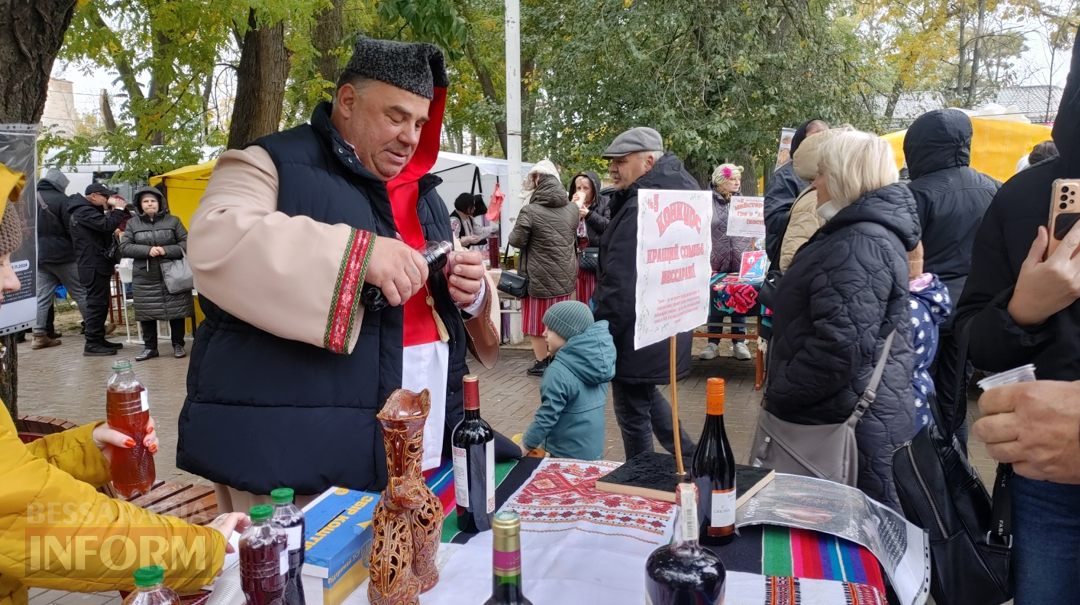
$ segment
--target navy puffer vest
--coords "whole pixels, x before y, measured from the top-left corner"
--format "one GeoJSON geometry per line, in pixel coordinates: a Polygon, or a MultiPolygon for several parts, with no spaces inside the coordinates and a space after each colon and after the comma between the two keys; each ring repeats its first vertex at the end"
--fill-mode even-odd
{"type": "MultiPolygon", "coordinates": [[[[393,390],[401,386],[403,345],[403,308],[395,306],[378,313],[365,313],[357,345],[351,354],[343,355],[266,333],[200,298],[207,319],[199,326],[191,353],[187,398],[180,418],[177,467],[244,491],[265,495],[276,487],[293,487],[298,494],[316,494],[334,485],[360,490],[382,490],[387,480],[383,442],[376,414],[393,390]]],[[[274,159],[279,178],[278,210],[292,216],[307,216],[327,224],[343,224],[393,238],[396,229],[385,184],[362,166],[330,121],[330,104],[324,103],[315,110],[311,123],[255,141],[274,159]]],[[[436,271],[428,282],[450,336],[446,423],[451,429],[463,418],[462,378],[467,371],[464,322],[450,295],[444,274],[436,271]]],[[[427,240],[449,241],[452,237],[446,208],[434,188],[441,180],[429,174],[419,181],[418,215],[427,240]]]]}

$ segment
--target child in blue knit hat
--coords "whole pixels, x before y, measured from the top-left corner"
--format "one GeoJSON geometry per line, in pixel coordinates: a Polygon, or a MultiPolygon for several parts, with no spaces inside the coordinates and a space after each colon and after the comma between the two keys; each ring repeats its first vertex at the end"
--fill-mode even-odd
{"type": "Polygon", "coordinates": [[[552,361],[543,376],[540,387],[541,403],[535,418],[524,435],[521,444],[523,454],[540,447],[553,457],[589,460],[599,460],[604,455],[605,411],[609,381],[614,377],[616,350],[606,321],[595,322],[589,306],[577,301],[565,301],[553,305],[542,318],[546,328],[544,335],[552,361]]]}

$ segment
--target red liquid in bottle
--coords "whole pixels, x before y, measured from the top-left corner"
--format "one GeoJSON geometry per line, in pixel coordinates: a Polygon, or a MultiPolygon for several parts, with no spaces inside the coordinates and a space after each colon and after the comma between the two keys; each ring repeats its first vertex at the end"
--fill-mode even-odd
{"type": "Polygon", "coordinates": [[[240,539],[240,562],[242,590],[247,598],[247,605],[285,605],[289,566],[287,546],[288,542],[286,533],[271,524],[270,519],[274,509],[268,505],[261,505],[252,508],[249,514],[253,523],[243,534],[240,539]]]}
{"type": "Polygon", "coordinates": [[[121,498],[128,499],[148,493],[152,488],[156,474],[153,455],[144,444],[150,415],[146,390],[132,372],[130,363],[119,359],[113,367],[114,373],[109,381],[107,389],[106,418],[110,427],[129,436],[136,444],[131,448],[112,448],[111,470],[114,487],[121,498]]]}

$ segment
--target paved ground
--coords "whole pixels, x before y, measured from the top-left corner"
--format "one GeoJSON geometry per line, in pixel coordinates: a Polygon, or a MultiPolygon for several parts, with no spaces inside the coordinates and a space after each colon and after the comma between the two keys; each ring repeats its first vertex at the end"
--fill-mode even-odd
{"type": "MultiPolygon", "coordinates": [[[[32,351],[26,342],[19,349],[19,409],[21,414],[36,414],[61,418],[80,423],[103,419],[105,410],[104,392],[113,358],[88,358],[82,356],[81,338],[68,336],[61,347],[32,351]]],[[[691,375],[679,384],[680,416],[690,435],[698,436],[705,416],[705,384],[709,377],[722,377],[727,381],[725,422],[730,441],[739,461],[746,462],[762,394],[754,389],[754,363],[737,361],[730,357],[731,342],[721,344],[721,357],[709,362],[693,361],[691,375]]],[[[485,371],[474,363],[473,370],[480,370],[482,415],[499,431],[508,436],[526,430],[539,403],[539,378],[528,377],[524,371],[533,364],[532,352],[504,349],[497,368],[485,371]]],[[[157,460],[157,478],[199,482],[205,481],[175,468],[176,428],[185,393],[185,382],[188,360],[163,357],[135,364],[136,373],[149,390],[151,411],[157,423],[161,447],[157,460]]],[[[101,595],[78,595],[52,591],[34,591],[30,605],[118,605],[114,592],[101,595]]],[[[612,460],[625,460],[621,440],[609,397],[605,457],[612,460]]],[[[973,461],[986,482],[992,480],[994,466],[986,456],[983,445],[975,444],[972,449],[973,461]]],[[[121,355],[130,359],[142,349],[139,345],[126,343],[121,355]]],[[[696,339],[695,352],[703,345],[702,339],[696,339]]],[[[664,387],[663,392],[670,398],[670,388],[664,387]]],[[[116,340],[123,340],[122,327],[116,340]]]]}

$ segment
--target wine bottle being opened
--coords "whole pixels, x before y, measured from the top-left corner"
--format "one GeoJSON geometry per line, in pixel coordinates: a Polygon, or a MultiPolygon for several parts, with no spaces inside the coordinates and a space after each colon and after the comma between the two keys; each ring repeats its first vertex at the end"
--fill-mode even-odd
{"type": "Polygon", "coordinates": [[[734,535],[736,504],[736,467],[732,450],[724,426],[724,406],[725,384],[722,378],[710,378],[707,383],[707,416],[699,444],[692,463],[691,474],[699,492],[698,515],[702,522],[700,542],[707,545],[723,545],[731,542],[734,535]]]}
{"type": "Polygon", "coordinates": [[[479,407],[479,389],[478,378],[474,375],[466,375],[463,382],[464,400],[464,418],[455,428],[452,435],[452,449],[458,530],[467,533],[475,533],[491,529],[495,506],[495,489],[494,432],[488,423],[481,418],[479,407]]]}

